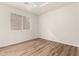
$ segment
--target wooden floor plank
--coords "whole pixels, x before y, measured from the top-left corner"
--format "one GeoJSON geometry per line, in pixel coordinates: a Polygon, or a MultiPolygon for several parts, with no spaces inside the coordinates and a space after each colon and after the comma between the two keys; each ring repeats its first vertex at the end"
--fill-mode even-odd
{"type": "Polygon", "coordinates": [[[79,48],[77,47],[72,46],[60,43],[56,42],[43,39],[38,38],[38,39],[31,40],[17,44],[11,45],[6,47],[0,48],[0,55],[3,56],[79,56],[79,48]]]}

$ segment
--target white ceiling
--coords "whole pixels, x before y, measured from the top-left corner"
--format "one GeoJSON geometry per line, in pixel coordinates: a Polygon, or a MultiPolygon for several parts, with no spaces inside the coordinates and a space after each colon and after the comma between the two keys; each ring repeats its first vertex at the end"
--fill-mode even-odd
{"type": "Polygon", "coordinates": [[[47,2],[49,3],[45,6],[41,7],[35,7],[35,8],[31,5],[27,4],[29,3],[23,2],[3,2],[5,3],[0,3],[1,4],[3,4],[13,7],[26,11],[33,13],[37,15],[38,15],[42,14],[51,10],[55,10],[62,7],[72,4],[74,3],[70,2],[47,2]],[[26,3],[26,4],[25,5],[25,3],[26,3]]]}

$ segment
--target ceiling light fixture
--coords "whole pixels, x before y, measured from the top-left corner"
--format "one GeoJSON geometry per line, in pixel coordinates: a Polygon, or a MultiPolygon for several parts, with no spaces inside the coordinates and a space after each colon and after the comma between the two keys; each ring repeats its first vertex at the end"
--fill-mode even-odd
{"type": "Polygon", "coordinates": [[[28,4],[34,7],[42,7],[47,5],[49,3],[47,2],[27,2],[24,4],[28,4]]]}

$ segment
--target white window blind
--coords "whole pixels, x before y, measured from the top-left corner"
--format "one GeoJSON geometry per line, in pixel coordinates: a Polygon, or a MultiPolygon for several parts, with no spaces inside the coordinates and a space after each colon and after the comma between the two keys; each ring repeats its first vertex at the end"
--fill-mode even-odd
{"type": "Polygon", "coordinates": [[[28,19],[27,21],[28,17],[27,19],[24,15],[23,18],[23,29],[26,30],[24,29],[29,29],[30,25],[28,19]]]}
{"type": "Polygon", "coordinates": [[[11,29],[14,30],[26,30],[30,28],[29,20],[30,19],[25,16],[20,15],[13,13],[11,13],[11,29]]]}

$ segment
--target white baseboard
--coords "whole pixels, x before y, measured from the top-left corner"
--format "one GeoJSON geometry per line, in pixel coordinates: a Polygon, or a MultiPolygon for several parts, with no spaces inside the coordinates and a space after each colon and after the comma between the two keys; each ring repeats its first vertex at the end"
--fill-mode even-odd
{"type": "Polygon", "coordinates": [[[39,37],[44,39],[57,42],[69,45],[77,47],[79,47],[79,45],[71,42],[64,41],[57,39],[59,38],[53,37],[53,38],[49,36],[41,35],[39,37]]]}
{"type": "MultiPolygon", "coordinates": [[[[57,42],[65,44],[74,46],[79,47],[79,45],[77,44],[72,43],[70,42],[59,40],[58,38],[49,36],[47,35],[41,35],[39,36],[35,37],[37,36],[28,38],[28,40],[34,39],[36,38],[40,38],[48,40],[57,42]]],[[[24,41],[18,41],[11,43],[6,44],[1,46],[0,47],[4,47],[10,45],[16,44],[21,42],[28,41],[26,40],[22,40],[24,41]]]]}
{"type": "Polygon", "coordinates": [[[5,47],[11,45],[17,44],[25,41],[31,40],[36,38],[38,37],[29,37],[31,38],[27,38],[22,40],[10,41],[12,42],[5,43],[2,45],[0,45],[0,47],[5,47]]]}

